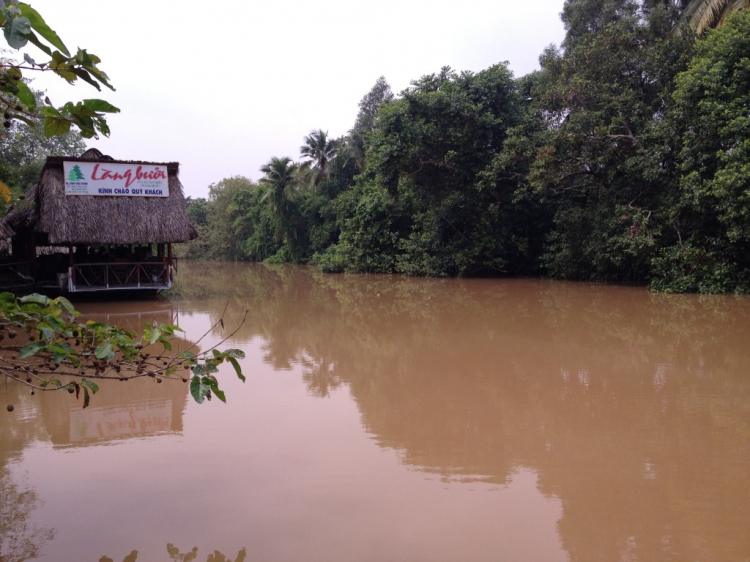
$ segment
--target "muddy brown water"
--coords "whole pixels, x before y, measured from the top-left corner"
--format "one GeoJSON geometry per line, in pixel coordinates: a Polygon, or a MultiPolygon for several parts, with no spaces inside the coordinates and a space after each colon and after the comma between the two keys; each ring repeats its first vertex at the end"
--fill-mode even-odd
{"type": "Polygon", "coordinates": [[[68,394],[29,395],[14,382],[1,383],[0,400],[15,403],[15,413],[0,416],[0,561],[159,561],[163,560],[266,561],[750,561],[750,298],[729,296],[673,296],[652,294],[643,289],[530,280],[433,280],[378,276],[327,276],[308,268],[186,262],[180,265],[177,285],[167,300],[83,303],[78,307],[91,317],[133,329],[154,321],[176,323],[185,330],[180,345],[212,346],[236,327],[247,308],[246,321],[224,345],[244,349],[245,385],[224,369],[220,375],[229,403],[194,404],[184,383],[154,384],[152,380],[105,384],[86,410],[68,394]],[[215,325],[225,309],[223,329],[215,325]]]}

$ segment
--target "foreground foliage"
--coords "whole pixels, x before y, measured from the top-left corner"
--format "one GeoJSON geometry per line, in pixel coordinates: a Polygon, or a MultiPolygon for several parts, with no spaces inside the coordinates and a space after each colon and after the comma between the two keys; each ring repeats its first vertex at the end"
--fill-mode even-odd
{"type": "MultiPolygon", "coordinates": [[[[219,346],[229,338],[230,334],[217,344],[201,352],[197,348],[198,342],[178,353],[172,353],[172,340],[176,332],[181,330],[177,326],[162,324],[145,328],[141,337],[116,327],[92,321],[77,322],[79,314],[65,297],[52,299],[38,293],[18,298],[9,292],[0,293],[0,374],[15,380],[30,388],[32,394],[38,391],[66,391],[83,400],[83,408],[88,407],[92,396],[100,390],[96,380],[112,380],[127,381],[135,378],[150,377],[159,383],[166,379],[176,379],[186,383],[190,380],[190,392],[196,402],[201,403],[215,396],[225,403],[226,399],[215,375],[223,362],[231,364],[240,380],[246,381],[238,359],[243,359],[244,353],[237,349],[218,350],[219,346]]],[[[223,328],[223,318],[216,323],[223,328]]],[[[8,410],[12,412],[13,406],[8,404],[8,410]]]]}
{"type": "Polygon", "coordinates": [[[3,113],[3,125],[7,130],[14,121],[20,121],[32,126],[36,125],[35,120],[42,116],[44,134],[48,137],[62,135],[76,127],[84,138],[98,137],[99,133],[109,137],[110,130],[106,121],[106,114],[119,112],[118,108],[101,99],[85,99],[79,102],[68,102],[56,108],[47,97],[41,105],[27,83],[28,73],[42,72],[55,74],[72,85],[80,80],[101,91],[101,86],[114,90],[107,75],[97,65],[102,61],[95,55],[80,47],[73,55],[55,31],[51,29],[40,14],[28,4],[14,0],[0,0],[0,25],[9,48],[23,50],[30,43],[49,58],[40,62],[25,52],[22,59],[0,58],[0,109],[3,113]]]}

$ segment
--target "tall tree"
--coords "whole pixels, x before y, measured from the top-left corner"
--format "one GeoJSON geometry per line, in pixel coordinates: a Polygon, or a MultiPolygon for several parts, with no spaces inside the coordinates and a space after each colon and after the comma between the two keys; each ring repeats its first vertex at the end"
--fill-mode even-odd
{"type": "Polygon", "coordinates": [[[309,176],[310,184],[314,186],[327,177],[329,173],[329,164],[335,156],[339,146],[340,142],[329,137],[328,132],[320,129],[312,132],[304,138],[304,143],[300,148],[301,157],[308,159],[311,172],[309,176]]]}
{"type": "Polygon", "coordinates": [[[393,93],[389,85],[384,76],[380,76],[377,80],[375,84],[359,103],[359,110],[352,132],[357,132],[361,135],[371,131],[375,128],[375,121],[379,108],[383,103],[392,101],[394,97],[393,93]]]}
{"type": "Polygon", "coordinates": [[[287,258],[291,261],[299,261],[303,251],[300,228],[302,223],[299,211],[295,204],[299,179],[299,164],[295,163],[288,157],[272,157],[272,159],[260,169],[266,176],[259,181],[261,185],[267,190],[261,199],[269,201],[274,214],[278,239],[283,241],[288,252],[287,258]]]}
{"type": "Polygon", "coordinates": [[[686,65],[685,39],[668,35],[678,16],[673,8],[656,4],[647,13],[635,9],[634,2],[609,0],[567,1],[568,17],[575,13],[574,34],[565,38],[566,50],[548,49],[541,58],[542,68],[530,96],[535,118],[543,119],[544,125],[532,138],[535,145],[533,161],[524,179],[536,197],[553,205],[554,220],[541,261],[553,277],[645,283],[667,219],[665,195],[674,184],[675,153],[660,132],[675,74],[686,65]],[[591,29],[592,33],[578,33],[582,29],[591,29]]]}

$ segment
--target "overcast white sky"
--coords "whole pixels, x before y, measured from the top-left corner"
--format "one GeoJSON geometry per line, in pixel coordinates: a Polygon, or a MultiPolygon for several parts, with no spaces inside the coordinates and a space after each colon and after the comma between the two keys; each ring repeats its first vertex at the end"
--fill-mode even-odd
{"type": "Polygon", "coordinates": [[[396,94],[422,75],[438,72],[443,65],[476,72],[507,59],[516,77],[538,68],[538,57],[546,45],[560,43],[565,35],[559,17],[564,0],[452,0],[384,0],[369,3],[340,0],[173,1],[157,0],[141,2],[30,0],[72,52],[78,46],[98,55],[117,92],[98,92],[83,82],[73,88],[53,76],[36,79],[32,87],[46,89],[54,104],[101,96],[123,111],[109,119],[112,136],[89,144],[118,159],[181,162],[180,176],[187,195],[206,198],[209,185],[238,174],[257,180],[261,175],[258,169],[275,155],[298,159],[303,137],[315,129],[328,130],[332,136],[345,135],[354,122],[360,100],[383,74],[396,94]]]}

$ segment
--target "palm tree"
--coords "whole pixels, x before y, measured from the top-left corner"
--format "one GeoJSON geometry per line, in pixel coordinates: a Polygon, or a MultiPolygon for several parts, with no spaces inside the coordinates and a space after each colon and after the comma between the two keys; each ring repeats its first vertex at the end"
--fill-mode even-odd
{"type": "Polygon", "coordinates": [[[277,238],[285,240],[290,247],[294,246],[296,238],[296,208],[294,204],[295,194],[298,178],[299,165],[295,163],[288,157],[273,157],[270,161],[259,169],[267,176],[262,178],[259,183],[266,188],[266,192],[261,199],[261,203],[269,199],[276,220],[277,238]]]}
{"type": "Polygon", "coordinates": [[[295,163],[288,157],[272,157],[272,159],[259,169],[267,176],[260,180],[260,183],[267,188],[267,193],[263,196],[262,201],[270,198],[272,207],[275,213],[282,213],[294,199],[297,176],[299,165],[295,163]]]}
{"type": "Polygon", "coordinates": [[[734,12],[744,8],[750,7],[750,0],[692,0],[685,9],[680,23],[680,27],[688,27],[695,33],[696,37],[701,36],[707,29],[721,26],[729,15],[734,12]]]}
{"type": "Polygon", "coordinates": [[[330,139],[327,131],[318,130],[312,132],[304,138],[304,143],[300,148],[301,157],[309,159],[311,165],[309,177],[311,186],[316,185],[329,174],[329,164],[336,154],[339,146],[338,140],[330,139]]]}
{"type": "Polygon", "coordinates": [[[346,160],[353,162],[356,170],[360,171],[363,167],[365,156],[365,141],[363,131],[359,130],[353,129],[345,140],[342,146],[342,153],[346,160]]]}

